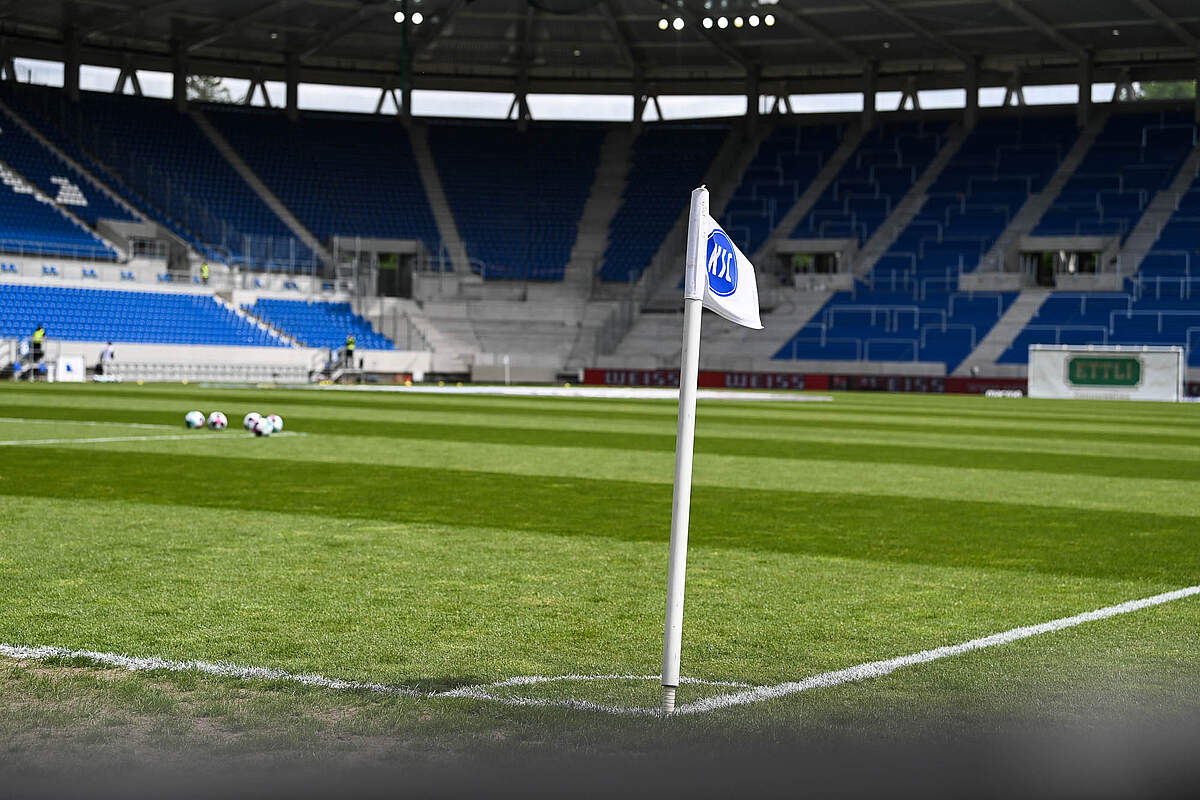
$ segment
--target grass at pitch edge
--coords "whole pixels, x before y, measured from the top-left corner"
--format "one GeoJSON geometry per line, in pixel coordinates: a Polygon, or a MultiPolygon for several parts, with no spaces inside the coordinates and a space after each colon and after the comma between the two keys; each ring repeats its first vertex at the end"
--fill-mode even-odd
{"type": "MultiPolygon", "coordinates": [[[[531,675],[656,673],[660,648],[674,407],[670,402],[410,397],[149,387],[0,388],[0,439],[19,440],[46,426],[8,420],[62,418],[58,438],[148,433],[122,424],[178,425],[186,408],[278,411],[301,437],[268,441],[198,430],[194,439],[5,448],[0,466],[0,579],[7,601],[0,609],[0,640],[179,658],[204,658],[438,689],[531,675]]],[[[701,405],[684,653],[684,673],[707,679],[774,683],[959,641],[1196,583],[1200,570],[1193,490],[1199,461],[1192,407],[840,395],[834,403],[778,408],[701,405]]],[[[491,746],[493,733],[534,747],[548,737],[583,749],[654,740],[657,722],[583,719],[570,710],[360,696],[201,677],[125,674],[75,665],[5,666],[0,729],[25,748],[47,729],[35,713],[49,709],[66,748],[96,740],[118,750],[122,729],[163,726],[180,746],[198,741],[216,750],[251,737],[270,753],[294,750],[298,736],[369,736],[382,751],[401,740],[418,753],[491,746]],[[82,708],[114,724],[91,724],[82,708]]],[[[890,675],[671,726],[698,737],[751,736],[769,730],[899,730],[915,716],[952,728],[1022,713],[1093,721],[1129,705],[1168,713],[1197,708],[1195,602],[1154,609],[890,675]]],[[[505,695],[654,706],[659,692],[652,681],[505,687],[505,695]]]]}

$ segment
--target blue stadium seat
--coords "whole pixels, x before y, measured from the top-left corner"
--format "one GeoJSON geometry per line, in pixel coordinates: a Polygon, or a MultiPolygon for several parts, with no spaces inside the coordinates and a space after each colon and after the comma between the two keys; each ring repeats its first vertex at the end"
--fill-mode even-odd
{"type": "Polygon", "coordinates": [[[305,346],[334,349],[342,347],[348,335],[353,334],[356,338],[356,346],[361,349],[392,350],[394,346],[390,339],[374,331],[369,322],[352,311],[349,303],[314,302],[261,298],[252,305],[244,306],[245,310],[291,336],[305,346]]]}
{"type": "Polygon", "coordinates": [[[123,291],[10,284],[0,284],[0,337],[25,337],[40,323],[45,323],[49,338],[82,341],[103,341],[203,345],[281,347],[286,345],[221,304],[211,295],[123,291]]]}
{"type": "Polygon", "coordinates": [[[420,239],[432,253],[437,251],[440,239],[406,131],[395,119],[359,115],[305,112],[295,124],[268,110],[209,105],[204,112],[251,168],[317,238],[328,242],[333,236],[420,239]]]}
{"type": "Polygon", "coordinates": [[[728,133],[727,125],[710,125],[655,124],[647,126],[633,144],[626,186],[621,203],[611,222],[608,244],[599,273],[601,281],[624,282],[638,280],[683,210],[688,207],[691,191],[702,182],[704,175],[728,133]]]}
{"type": "Polygon", "coordinates": [[[522,133],[510,124],[472,124],[432,122],[429,127],[429,143],[449,203],[470,258],[480,263],[484,279],[562,281],[582,212],[594,180],[605,127],[585,124],[539,124],[522,133]]]}

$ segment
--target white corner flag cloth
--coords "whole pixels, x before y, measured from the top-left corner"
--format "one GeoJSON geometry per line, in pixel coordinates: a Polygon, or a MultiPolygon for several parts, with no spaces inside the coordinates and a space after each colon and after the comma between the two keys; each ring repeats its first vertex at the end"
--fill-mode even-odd
{"type": "Polygon", "coordinates": [[[756,279],[753,265],[709,213],[709,194],[707,188],[701,187],[693,191],[692,196],[685,268],[684,298],[701,299],[703,306],[732,322],[753,329],[762,329],[756,279]]]}

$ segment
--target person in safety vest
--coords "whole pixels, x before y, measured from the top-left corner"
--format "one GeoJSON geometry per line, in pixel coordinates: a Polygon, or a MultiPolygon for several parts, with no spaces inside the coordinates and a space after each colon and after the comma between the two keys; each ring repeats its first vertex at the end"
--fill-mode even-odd
{"type": "Polygon", "coordinates": [[[40,362],[43,357],[43,344],[46,331],[43,323],[39,323],[37,327],[34,331],[31,337],[32,357],[35,362],[40,362]]]}

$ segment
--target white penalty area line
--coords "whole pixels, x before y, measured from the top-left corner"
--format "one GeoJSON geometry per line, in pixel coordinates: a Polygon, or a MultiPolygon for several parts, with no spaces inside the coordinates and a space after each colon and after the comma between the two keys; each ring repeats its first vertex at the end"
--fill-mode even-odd
{"type": "MultiPolygon", "coordinates": [[[[0,440],[0,447],[10,446],[81,444],[95,444],[129,442],[182,440],[212,441],[204,432],[198,431],[192,433],[171,435],[152,435],[61,438],[11,440],[0,440]]],[[[294,436],[301,436],[305,434],[298,432],[283,431],[271,435],[275,437],[294,436]]],[[[240,436],[229,436],[228,440],[238,440],[252,438],[251,433],[240,436]]]]}
{"type": "MultiPolygon", "coordinates": [[[[17,646],[0,642],[0,657],[18,660],[82,659],[96,664],[138,671],[158,671],[194,672],[236,679],[285,682],[330,689],[429,699],[474,699],[521,707],[556,707],[626,716],[659,716],[662,712],[654,707],[607,705],[581,699],[561,699],[496,695],[495,690],[553,683],[619,681],[660,681],[660,675],[601,675],[521,676],[490,683],[428,693],[411,687],[337,679],[314,674],[298,674],[272,668],[243,666],[226,662],[182,661],[46,646],[17,646]]],[[[882,677],[901,669],[993,647],[1164,604],[1200,594],[1200,584],[1030,626],[1020,627],[965,642],[816,675],[800,681],[755,687],[735,682],[681,678],[681,683],[737,690],[677,706],[675,715],[697,714],[781,698],[811,690],[882,677]]]]}

